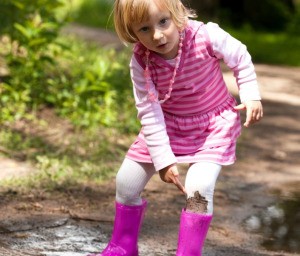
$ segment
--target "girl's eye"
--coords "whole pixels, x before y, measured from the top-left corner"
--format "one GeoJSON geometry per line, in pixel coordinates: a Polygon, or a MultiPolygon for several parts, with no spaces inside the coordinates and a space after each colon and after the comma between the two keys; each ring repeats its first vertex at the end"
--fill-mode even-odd
{"type": "Polygon", "coordinates": [[[160,22],[162,25],[166,24],[168,20],[167,18],[163,18],[160,22]]]}
{"type": "Polygon", "coordinates": [[[139,30],[142,32],[147,32],[148,31],[148,27],[143,27],[139,30]]]}

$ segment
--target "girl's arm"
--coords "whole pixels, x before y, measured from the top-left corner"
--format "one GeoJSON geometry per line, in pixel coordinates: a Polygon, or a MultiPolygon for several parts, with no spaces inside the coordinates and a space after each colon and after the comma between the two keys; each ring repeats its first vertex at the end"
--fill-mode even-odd
{"type": "MultiPolygon", "coordinates": [[[[134,56],[133,57],[130,64],[131,76],[133,83],[134,96],[138,113],[138,118],[140,119],[142,126],[142,131],[153,163],[156,170],[159,171],[160,176],[163,181],[169,183],[174,183],[181,192],[186,193],[184,186],[181,183],[179,179],[179,173],[176,164],[177,160],[171,148],[168,135],[166,131],[166,127],[161,106],[158,102],[151,102],[148,98],[148,92],[146,89],[146,83],[144,75],[143,77],[144,70],[138,63],[134,56]]],[[[157,94],[154,84],[150,82],[151,92],[157,94]]]]}
{"type": "MultiPolygon", "coordinates": [[[[135,57],[133,56],[130,63],[130,68],[133,85],[134,96],[138,113],[138,117],[140,120],[142,127],[142,131],[152,160],[155,168],[158,171],[177,162],[176,158],[172,151],[170,144],[168,135],[166,131],[166,127],[162,110],[161,105],[157,102],[151,102],[148,98],[148,92],[146,89],[146,83],[144,75],[144,70],[139,64],[135,57]]],[[[150,82],[151,91],[156,92],[154,84],[150,82]]]]}
{"type": "Polygon", "coordinates": [[[246,119],[244,126],[248,127],[249,125],[258,121],[263,117],[263,110],[261,102],[260,103],[261,98],[258,86],[257,79],[253,63],[250,55],[245,45],[233,37],[214,23],[208,23],[206,26],[206,30],[212,46],[213,53],[218,59],[223,59],[227,66],[233,71],[239,90],[240,99],[242,104],[234,108],[237,110],[242,110],[246,109],[246,119]]]}

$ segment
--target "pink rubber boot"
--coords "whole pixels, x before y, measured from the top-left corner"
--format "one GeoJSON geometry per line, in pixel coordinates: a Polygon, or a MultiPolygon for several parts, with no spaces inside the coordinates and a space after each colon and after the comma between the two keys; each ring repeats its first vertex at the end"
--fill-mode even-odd
{"type": "Polygon", "coordinates": [[[180,221],[180,225],[178,241],[178,245],[177,249],[176,256],[202,256],[202,251],[211,220],[212,220],[212,215],[208,215],[195,213],[187,212],[183,209],[181,214],[180,221]]]}
{"type": "Polygon", "coordinates": [[[134,206],[129,206],[116,202],[116,212],[115,217],[114,226],[111,239],[109,243],[102,253],[96,254],[90,254],[86,256],[138,256],[138,238],[140,230],[147,204],[147,200],[143,200],[142,205],[134,206]]]}

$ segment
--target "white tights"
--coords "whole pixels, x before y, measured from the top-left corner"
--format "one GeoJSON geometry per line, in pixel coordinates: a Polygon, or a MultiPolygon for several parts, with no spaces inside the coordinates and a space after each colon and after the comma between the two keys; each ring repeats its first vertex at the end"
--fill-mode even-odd
{"type": "MultiPolygon", "coordinates": [[[[156,172],[152,163],[139,163],[129,159],[125,158],[116,176],[116,200],[121,203],[127,205],[141,205],[142,203],[141,193],[150,179],[156,172]]],[[[218,176],[221,169],[221,165],[208,162],[199,162],[199,163],[190,164],[185,181],[185,188],[187,192],[187,198],[192,197],[197,190],[208,202],[207,211],[208,215],[213,213],[213,197],[215,185],[218,176]]]]}

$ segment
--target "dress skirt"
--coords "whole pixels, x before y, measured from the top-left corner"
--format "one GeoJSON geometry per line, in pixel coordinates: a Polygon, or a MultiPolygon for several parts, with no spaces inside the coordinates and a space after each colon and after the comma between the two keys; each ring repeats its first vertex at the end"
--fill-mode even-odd
{"type": "MultiPolygon", "coordinates": [[[[236,101],[230,94],[225,102],[206,113],[200,113],[196,115],[186,116],[179,116],[168,113],[164,113],[167,132],[172,150],[176,157],[178,163],[212,162],[222,165],[228,165],[233,164],[236,159],[236,142],[241,132],[241,124],[239,112],[234,109],[236,105],[236,101]]],[[[150,163],[152,162],[145,140],[142,130],[141,131],[134,142],[130,147],[126,155],[126,157],[135,161],[150,163]]]]}

